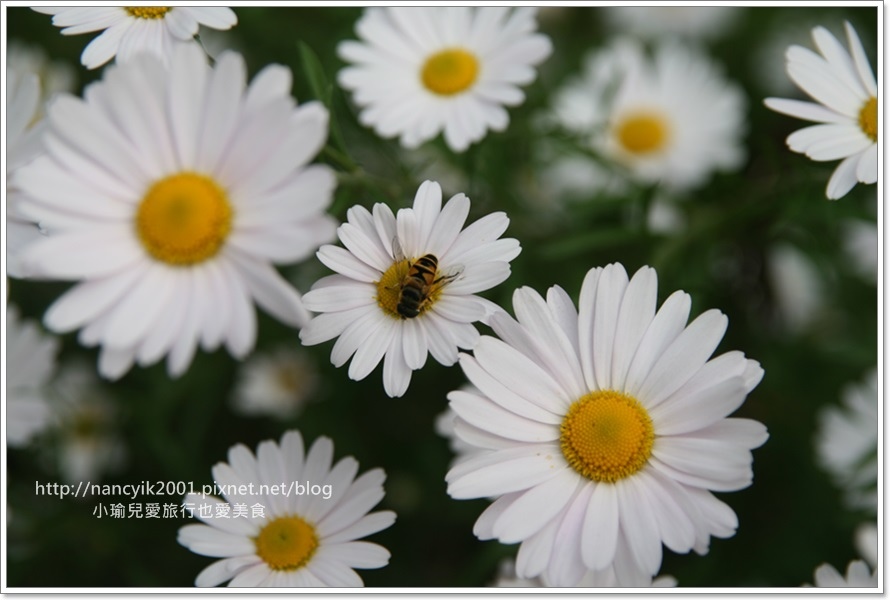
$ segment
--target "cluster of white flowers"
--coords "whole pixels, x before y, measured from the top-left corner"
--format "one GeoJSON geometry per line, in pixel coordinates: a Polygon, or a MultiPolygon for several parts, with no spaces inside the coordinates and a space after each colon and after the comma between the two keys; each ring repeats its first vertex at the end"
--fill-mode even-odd
{"type": "MultiPolygon", "coordinates": [[[[329,114],[322,102],[296,103],[290,68],[272,63],[250,78],[240,53],[227,49],[211,64],[195,38],[200,26],[226,31],[238,22],[229,7],[37,8],[67,35],[101,31],[84,49],[80,61],[91,70],[116,59],[80,97],[62,92],[47,106],[36,71],[7,70],[7,147],[8,275],[75,283],[48,307],[42,323],[57,335],[77,331],[80,345],[99,348],[98,374],[111,381],[164,359],[171,379],[186,374],[197,352],[224,348],[239,361],[252,355],[259,334],[255,306],[298,332],[304,347],[334,341],[329,358],[353,380],[364,380],[382,363],[383,388],[390,397],[403,396],[429,356],[445,367],[458,363],[470,384],[447,394],[451,408],[438,423],[459,456],[445,477],[451,498],[492,500],[472,529],[478,539],[520,545],[497,586],[649,587],[677,585],[673,578],[658,578],[664,552],[707,554],[711,538],[730,538],[739,525],[736,513],[714,494],[741,490],[753,484],[753,452],[770,438],[762,423],[732,416],[765,375],[759,363],[732,349],[715,355],[729,324],[720,310],[705,310],[690,322],[692,298],[677,290],[658,307],[657,273],[647,266],[630,275],[620,263],[588,270],[576,301],[559,285],[542,294],[523,286],[513,293],[513,314],[480,295],[509,279],[521,242],[504,236],[511,219],[497,210],[469,222],[472,200],[460,192],[443,202],[443,189],[435,180],[420,183],[410,207],[352,206],[341,225],[329,214],[338,183],[334,168],[314,161],[327,142],[329,114]],[[333,271],[303,295],[275,268],[314,257],[333,271]],[[478,322],[496,335],[479,335],[478,322]]],[[[441,135],[450,152],[463,153],[491,132],[503,132],[554,46],[538,29],[536,9],[499,7],[372,7],[354,25],[358,39],[340,42],[337,53],[347,63],[336,79],[359,110],[359,122],[411,151],[441,135]]],[[[393,525],[393,511],[370,512],[384,497],[382,468],[357,476],[358,462],[350,456],[333,464],[333,442],[322,435],[306,450],[301,432],[292,430],[251,450],[239,443],[211,471],[223,498],[189,494],[185,506],[263,502],[270,511],[244,520],[208,519],[180,528],[178,542],[197,554],[219,559],[197,575],[196,586],[352,587],[364,585],[354,570],[384,567],[391,554],[379,545],[358,540],[393,525]],[[239,492],[242,483],[268,488],[284,481],[330,485],[333,497],[239,492]]],[[[586,58],[583,72],[558,92],[545,120],[573,134],[590,153],[584,187],[656,186],[676,196],[706,184],[715,173],[736,170],[745,162],[746,97],[713,60],[688,40],[659,41],[652,47],[622,36],[586,58]]],[[[766,99],[775,111],[821,123],[790,135],[788,147],[818,161],[843,159],[827,185],[830,199],[877,180],[877,83],[855,30],[847,23],[849,52],[823,27],[812,32],[821,56],[798,45],[788,49],[788,74],[815,101],[766,99]]],[[[101,425],[112,412],[83,370],[56,378],[68,397],[56,411],[46,396],[60,342],[7,310],[9,444],[22,447],[57,419],[61,423],[89,419],[101,425]]],[[[844,397],[851,414],[826,410],[818,443],[821,462],[843,487],[860,492],[850,502],[871,507],[877,471],[876,372],[867,387],[844,397]]],[[[246,363],[232,399],[237,412],[297,417],[320,383],[307,357],[285,348],[246,363]]],[[[63,468],[74,479],[88,479],[113,466],[100,458],[123,456],[123,443],[113,436],[83,440],[68,435],[63,468]]],[[[855,561],[843,577],[827,564],[815,571],[817,586],[877,586],[877,574],[855,561]]],[[[729,26],[732,10],[704,11],[699,36],[729,26]]],[[[640,26],[634,10],[612,12],[614,22],[640,26]]]]}

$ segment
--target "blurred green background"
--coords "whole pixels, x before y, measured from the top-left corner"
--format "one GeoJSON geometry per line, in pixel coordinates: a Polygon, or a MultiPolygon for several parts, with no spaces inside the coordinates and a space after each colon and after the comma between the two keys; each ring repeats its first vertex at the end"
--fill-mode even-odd
{"type": "MultiPolygon", "coordinates": [[[[716,176],[676,204],[688,223],[685,231],[671,235],[649,231],[644,220],[655,191],[643,189],[629,198],[588,197],[566,202],[542,185],[534,116],[547,107],[553,92],[579,69],[584,54],[619,34],[598,8],[550,9],[538,16],[541,29],[555,46],[522,106],[510,110],[510,127],[504,133],[491,133],[462,156],[449,152],[440,139],[427,145],[421,164],[393,140],[383,140],[359,125],[349,97],[332,83],[342,63],[334,51],[339,41],[352,38],[360,8],[237,7],[238,25],[228,33],[203,35],[208,51],[225,44],[245,53],[251,77],[269,62],[283,63],[294,71],[294,95],[300,102],[325,95],[354,166],[329,151],[318,157],[338,169],[340,180],[332,212],[342,221],[349,206],[385,201],[395,208],[409,205],[428,170],[457,173],[466,188],[454,189],[442,178],[445,197],[464,191],[473,200],[471,221],[495,210],[506,210],[512,221],[506,235],[520,240],[524,251],[512,264],[512,278],[485,295],[509,309],[513,289],[525,284],[541,292],[558,283],[576,299],[586,270],[618,261],[631,273],[645,264],[658,269],[660,302],[678,288],[692,294],[694,316],[714,307],[729,315],[729,329],[718,351],[739,350],[762,364],[767,375],[736,415],[757,419],[767,425],[771,439],[754,453],[754,486],[722,497],[740,517],[736,537],[712,541],[708,556],[665,554],[661,573],[676,576],[680,586],[795,586],[812,581],[815,566],[827,561],[842,570],[856,556],[853,529],[874,516],[845,508],[839,491],[815,462],[813,441],[818,408],[839,402],[841,388],[860,379],[877,361],[878,319],[876,283],[860,277],[842,250],[843,220],[876,221],[877,187],[860,185],[839,202],[826,201],[824,189],[836,163],[815,163],[786,149],[785,137],[806,123],[768,111],[761,102],[765,96],[798,97],[795,92],[777,93],[764,84],[763,70],[783,68],[783,30],[822,23],[839,36],[845,18],[857,28],[873,67],[877,66],[877,10],[873,8],[742,8],[726,35],[703,44],[748,96],[748,161],[738,172],[716,176]],[[770,250],[781,244],[793,244],[812,261],[822,282],[819,314],[804,328],[788,327],[767,270],[770,250]],[[303,44],[319,59],[321,77],[307,75],[303,44]]],[[[101,384],[118,409],[114,426],[127,446],[125,468],[104,478],[103,484],[164,480],[211,483],[211,469],[236,442],[251,447],[297,427],[308,442],[323,434],[334,439],[336,458],[354,454],[364,470],[380,466],[387,472],[386,497],[378,507],[398,513],[396,525],[368,539],[386,546],[393,555],[388,568],[358,572],[368,586],[485,586],[494,580],[498,562],[518,548],[474,539],[472,525],[488,501],[454,501],[445,494],[444,476],[452,456],[446,442],[433,431],[434,418],[447,406],[446,394],[464,383],[461,371],[429,361],[402,399],[385,397],[379,368],[363,381],[354,382],[329,362],[332,342],[308,349],[322,383],[300,416],[287,421],[236,416],[229,404],[240,364],[224,352],[198,353],[189,371],[177,381],[168,379],[163,362],[146,369],[135,367],[121,381],[101,384]]],[[[214,560],[191,553],[175,541],[184,519],[98,519],[91,515],[97,500],[35,496],[34,482],[61,481],[50,437],[8,452],[8,586],[192,586],[196,575],[214,560]]],[[[49,17],[20,7],[7,9],[7,38],[38,46],[76,69],[80,87],[100,77],[101,70],[88,72],[78,65],[80,53],[94,35],[61,36],[49,17]]],[[[9,280],[9,301],[35,321],[67,285],[9,280]]],[[[257,352],[299,342],[297,333],[261,313],[257,352]]],[[[281,270],[303,292],[329,271],[314,259],[281,270]]],[[[74,333],[63,337],[62,363],[82,357],[95,366],[97,351],[81,347],[74,333]]],[[[174,496],[140,501],[179,502],[174,496]]]]}

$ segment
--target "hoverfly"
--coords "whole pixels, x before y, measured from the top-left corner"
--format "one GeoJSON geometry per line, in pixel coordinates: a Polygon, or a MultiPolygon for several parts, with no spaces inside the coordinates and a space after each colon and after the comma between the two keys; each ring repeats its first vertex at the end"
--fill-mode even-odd
{"type": "MultiPolygon", "coordinates": [[[[438,268],[438,258],[433,254],[429,253],[409,262],[407,272],[397,286],[399,293],[397,312],[402,318],[415,318],[425,309],[439,290],[462,274],[463,266],[457,266],[450,269],[448,273],[440,274],[438,268]]],[[[406,259],[397,238],[394,237],[392,245],[395,261],[402,261],[406,259]]]]}

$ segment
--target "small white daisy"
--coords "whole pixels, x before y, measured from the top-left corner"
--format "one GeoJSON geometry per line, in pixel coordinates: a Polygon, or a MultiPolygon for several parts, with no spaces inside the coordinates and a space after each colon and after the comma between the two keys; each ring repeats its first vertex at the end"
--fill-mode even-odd
{"type": "Polygon", "coordinates": [[[7,261],[7,274],[12,277],[24,277],[28,275],[20,260],[20,252],[25,245],[41,237],[41,232],[36,222],[22,214],[21,209],[22,195],[18,187],[12,183],[12,176],[16,170],[32,161],[43,152],[42,137],[45,127],[39,116],[42,109],[40,81],[36,72],[13,68],[7,68],[6,104],[7,108],[7,157],[6,164],[7,218],[6,237],[7,261]]]}
{"type": "Polygon", "coordinates": [[[444,132],[444,140],[453,151],[462,152],[486,135],[487,130],[504,131],[510,121],[504,106],[519,106],[525,99],[520,87],[529,84],[536,78],[535,67],[550,55],[552,48],[549,38],[537,32],[536,9],[529,7],[511,9],[507,7],[376,7],[367,9],[355,27],[361,42],[345,41],[338,46],[338,55],[351,64],[338,74],[338,83],[352,93],[355,103],[362,108],[359,118],[362,124],[373,127],[380,137],[390,138],[398,136],[403,147],[414,148],[444,132]]]}
{"type": "Polygon", "coordinates": [[[383,360],[384,389],[391,398],[405,394],[413,371],[423,367],[429,354],[442,365],[450,366],[458,360],[458,348],[471,349],[480,335],[472,323],[485,320],[499,308],[474,294],[491,288],[510,277],[510,261],[520,253],[519,241],[511,238],[499,239],[510,223],[504,212],[491,213],[463,229],[470,209],[470,200],[463,194],[454,195],[443,207],[440,184],[426,180],[418,189],[413,207],[400,209],[396,217],[387,205],[378,202],[371,212],[359,205],[346,212],[348,221],[337,230],[345,249],[327,244],[318,251],[319,259],[338,274],[323,278],[303,297],[308,310],[321,313],[299,332],[304,345],[314,345],[339,337],[331,352],[332,363],[339,368],[351,358],[349,378],[362,380],[383,360]]]}
{"type": "Polygon", "coordinates": [[[815,264],[807,254],[792,244],[782,242],[772,246],[767,252],[766,272],[772,293],[777,316],[783,329],[792,333],[799,334],[814,322],[825,307],[826,287],[815,264]]]}
{"type": "Polygon", "coordinates": [[[297,328],[309,320],[298,293],[271,265],[302,260],[334,236],[336,222],[323,212],[331,201],[336,180],[330,167],[307,164],[325,143],[328,113],[317,101],[298,107],[290,95],[291,71],[277,64],[265,68],[247,86],[244,60],[235,53],[224,53],[212,69],[197,45],[180,47],[169,72],[154,56],[146,54],[106,70],[104,80],[88,87],[84,100],[61,94],[48,110],[47,154],[16,171],[15,184],[24,192],[22,211],[46,227],[51,234],[22,251],[22,261],[42,277],[81,281],[50,306],[43,320],[52,331],[66,332],[81,328],[80,341],[86,346],[102,345],[98,369],[107,379],[121,377],[135,362],[148,366],[168,354],[168,373],[178,377],[188,368],[198,345],[209,352],[223,345],[239,359],[251,351],[257,334],[254,302],[283,323],[297,328]]]}
{"type": "Polygon", "coordinates": [[[721,6],[608,6],[600,9],[611,30],[649,38],[662,38],[682,36],[703,39],[717,39],[726,33],[739,19],[741,11],[739,7],[721,6]]]}
{"type": "Polygon", "coordinates": [[[879,230],[876,222],[866,221],[858,219],[846,219],[841,223],[842,247],[848,259],[848,264],[858,275],[867,281],[876,282],[878,273],[879,237],[879,230]]]}
{"type": "Polygon", "coordinates": [[[843,197],[859,182],[869,184],[877,182],[878,169],[877,150],[878,128],[878,105],[876,80],[858,35],[849,23],[845,23],[850,50],[846,50],[836,38],[824,27],[816,27],[811,34],[821,55],[801,46],[793,45],[788,48],[786,55],[788,75],[798,86],[818,103],[789,99],[768,98],[764,101],[767,107],[781,113],[820,124],[796,131],[787,138],[787,144],[792,151],[805,154],[814,161],[831,161],[843,159],[830,178],[826,190],[827,198],[833,200],[843,197]]]}
{"type": "Polygon", "coordinates": [[[383,547],[360,539],[389,527],[396,519],[393,511],[368,512],[383,498],[384,471],[376,467],[356,478],[359,464],[351,455],[332,465],[334,445],[328,437],[319,437],[305,455],[302,436],[297,430],[283,434],[279,444],[272,440],[260,442],[255,456],[245,445],[234,445],[228,452],[229,463],[217,463],[212,470],[214,482],[224,490],[223,499],[190,493],[184,501],[205,524],[188,524],[179,529],[178,542],[199,555],[222,558],[207,567],[196,577],[195,586],[211,588],[229,580],[229,587],[360,587],[364,584],[354,569],[374,569],[387,565],[391,554],[383,547]],[[247,518],[222,514],[220,507],[224,504],[262,507],[262,516],[249,512],[247,518]],[[212,510],[202,514],[200,505],[209,505],[212,510]],[[318,496],[311,493],[312,486],[321,486],[318,496]],[[309,488],[304,494],[296,484],[309,488]]]}
{"type": "Polygon", "coordinates": [[[873,588],[878,586],[877,571],[872,572],[863,560],[850,561],[845,575],[843,575],[832,566],[826,563],[819,566],[814,573],[815,586],[822,588],[873,588]]]}
{"type": "MultiPolygon", "coordinates": [[[[677,580],[671,576],[661,576],[654,579],[649,575],[641,571],[627,572],[619,572],[611,566],[601,571],[588,571],[574,587],[581,588],[613,588],[617,587],[634,588],[650,588],[677,587],[677,580]]],[[[494,587],[511,588],[551,588],[557,586],[547,585],[545,577],[521,578],[516,575],[515,561],[511,559],[505,559],[500,564],[498,578],[493,585],[494,587]]]]}
{"type": "Polygon", "coordinates": [[[817,416],[819,424],[815,442],[818,461],[825,470],[830,473],[837,485],[843,489],[847,504],[854,508],[863,508],[873,511],[877,510],[878,440],[878,407],[877,370],[871,370],[860,384],[847,386],[842,393],[843,407],[829,406],[822,408],[817,416]]]}
{"type": "Polygon", "coordinates": [[[24,447],[32,438],[46,429],[52,422],[52,413],[47,399],[49,390],[48,384],[56,368],[56,359],[60,344],[57,338],[44,334],[36,323],[21,319],[17,307],[8,304],[6,312],[6,395],[7,403],[6,426],[8,447],[24,447]]]}
{"type": "Polygon", "coordinates": [[[220,30],[227,30],[237,24],[237,17],[231,9],[226,7],[206,7],[184,6],[169,7],[159,6],[109,7],[33,7],[35,11],[53,16],[52,25],[65,28],[60,32],[64,35],[73,35],[99,31],[103,32],[88,44],[81,56],[81,63],[89,69],[100,67],[116,56],[119,62],[128,60],[142,52],[151,52],[169,66],[177,47],[187,43],[192,43],[200,25],[220,30]]]}
{"type": "Polygon", "coordinates": [[[556,119],[565,128],[581,137],[582,142],[604,157],[624,167],[632,179],[644,184],[658,184],[680,192],[704,184],[714,171],[726,171],[738,168],[746,156],[741,139],[745,128],[745,98],[740,88],[724,79],[716,65],[706,56],[676,41],[658,44],[652,57],[647,57],[640,43],[628,38],[619,39],[603,50],[588,56],[583,75],[567,84],[557,95],[554,107],[556,119]]]}
{"type": "Polygon", "coordinates": [[[289,346],[282,346],[272,351],[254,355],[241,366],[233,395],[233,407],[236,412],[250,416],[266,415],[281,419],[288,419],[299,415],[318,385],[318,375],[310,357],[304,352],[289,346]]]}
{"type": "Polygon", "coordinates": [[[528,287],[517,290],[512,301],[518,322],[503,312],[492,317],[490,324],[501,340],[484,335],[474,347],[474,355],[461,354],[460,365],[479,393],[450,392],[450,407],[457,413],[456,434],[483,450],[447,472],[448,494],[457,499],[499,497],[477,520],[473,533],[482,540],[497,539],[503,543],[521,543],[517,558],[517,574],[524,579],[541,575],[553,586],[575,586],[587,571],[614,568],[617,572],[656,575],[662,563],[662,543],[676,553],[707,552],[710,537],[731,538],[738,524],[734,512],[710,492],[737,491],[752,484],[752,450],[769,438],[763,424],[749,419],[729,418],[764,375],[760,365],[734,350],[708,360],[724,335],[729,320],[717,310],[708,310],[686,326],[692,299],[682,291],[673,293],[656,313],[657,281],[655,270],[644,266],[630,280],[621,264],[589,270],[582,287],[578,311],[565,291],[553,286],[545,299],[528,287]]]}
{"type": "Polygon", "coordinates": [[[64,365],[53,384],[54,394],[52,408],[55,414],[54,436],[57,444],[53,449],[54,457],[62,477],[67,483],[97,482],[106,475],[117,471],[125,465],[127,454],[126,445],[118,432],[117,425],[118,414],[114,402],[101,388],[93,370],[86,364],[78,361],[64,365]]]}

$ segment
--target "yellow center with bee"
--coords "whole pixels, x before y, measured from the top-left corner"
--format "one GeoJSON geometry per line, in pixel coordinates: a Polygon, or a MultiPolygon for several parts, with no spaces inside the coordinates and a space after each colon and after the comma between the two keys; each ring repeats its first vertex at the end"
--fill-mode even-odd
{"type": "Polygon", "coordinates": [[[442,293],[442,288],[454,277],[443,276],[438,273],[438,260],[434,255],[428,254],[414,260],[404,259],[398,260],[385,272],[377,283],[377,303],[385,314],[399,320],[417,317],[430,309],[442,293]]]}

